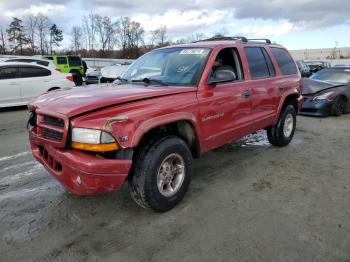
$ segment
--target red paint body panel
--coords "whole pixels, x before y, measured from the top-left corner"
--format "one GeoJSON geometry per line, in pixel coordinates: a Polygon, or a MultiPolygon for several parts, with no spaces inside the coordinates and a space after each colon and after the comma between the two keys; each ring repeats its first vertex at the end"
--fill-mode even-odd
{"type": "Polygon", "coordinates": [[[171,86],[161,87],[128,84],[119,86],[110,85],[96,86],[51,92],[40,97],[30,105],[31,111],[36,111],[39,115],[37,128],[33,128],[30,132],[30,139],[33,153],[37,160],[43,164],[47,170],[71,192],[81,195],[117,191],[128,176],[133,160],[108,159],[69,148],[69,130],[73,127],[79,127],[95,129],[103,129],[111,133],[123,149],[131,149],[137,147],[145,133],[158,126],[179,121],[186,121],[192,126],[198,139],[201,153],[216,148],[250,133],[276,124],[286,98],[291,95],[296,95],[299,110],[303,100],[301,95],[300,74],[283,76],[268,46],[275,47],[279,46],[255,43],[245,44],[239,42],[211,42],[186,45],[200,47],[212,48],[212,50],[197,87],[181,87],[171,86]],[[222,48],[236,48],[241,58],[244,80],[225,84],[219,84],[214,87],[207,84],[216,56],[222,48]],[[244,51],[244,46],[257,46],[265,48],[275,68],[276,76],[264,79],[253,80],[250,75],[248,63],[244,51]],[[41,135],[41,131],[46,127],[41,115],[46,115],[61,118],[65,123],[64,127],[48,127],[58,132],[48,135],[58,135],[63,137],[62,142],[55,142],[41,135]],[[108,119],[121,115],[128,117],[125,121],[113,123],[107,126],[108,119]],[[250,99],[241,95],[248,91],[251,95],[250,99]],[[80,177],[80,185],[76,180],[80,177]]]}
{"type": "Polygon", "coordinates": [[[100,158],[77,150],[71,150],[56,148],[41,141],[32,131],[29,134],[32,152],[34,156],[49,172],[53,176],[72,193],[79,195],[85,195],[106,193],[118,191],[123,184],[128,175],[132,162],[131,160],[113,160],[100,158]],[[80,183],[77,180],[79,175],[80,183]]]}

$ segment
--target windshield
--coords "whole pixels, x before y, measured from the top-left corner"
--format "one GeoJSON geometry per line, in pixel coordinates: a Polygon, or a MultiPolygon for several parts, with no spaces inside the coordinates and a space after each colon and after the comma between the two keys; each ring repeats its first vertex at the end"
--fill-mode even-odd
{"type": "Polygon", "coordinates": [[[316,73],[310,77],[311,79],[325,81],[330,82],[334,82],[339,83],[346,84],[350,83],[350,69],[324,69],[316,73]]]}
{"type": "Polygon", "coordinates": [[[162,83],[171,85],[188,86],[195,86],[197,85],[208,56],[211,50],[207,48],[187,48],[175,47],[173,48],[159,49],[148,53],[136,60],[121,77],[124,80],[130,82],[141,82],[146,79],[149,82],[162,83]]]}

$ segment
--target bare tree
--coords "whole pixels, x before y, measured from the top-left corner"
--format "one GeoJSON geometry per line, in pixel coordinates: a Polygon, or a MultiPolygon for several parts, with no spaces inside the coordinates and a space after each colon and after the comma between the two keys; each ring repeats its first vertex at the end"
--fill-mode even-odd
{"type": "Polygon", "coordinates": [[[95,23],[96,29],[99,39],[103,53],[106,49],[110,49],[109,50],[113,48],[113,39],[118,23],[112,23],[112,22],[110,18],[106,16],[103,17],[99,15],[95,15],[95,23]]]}
{"type": "Polygon", "coordinates": [[[140,45],[144,44],[144,34],[145,32],[143,28],[140,23],[132,21],[129,25],[128,38],[128,47],[132,53],[134,49],[136,52],[136,57],[140,56],[139,55],[139,49],[140,45]]]}
{"type": "Polygon", "coordinates": [[[167,27],[163,25],[153,31],[151,31],[152,36],[151,39],[151,44],[153,45],[157,45],[161,46],[161,47],[165,45],[166,36],[167,28],[167,27]]]}
{"type": "Polygon", "coordinates": [[[84,32],[86,36],[87,42],[87,49],[94,50],[95,41],[96,37],[96,18],[95,20],[96,15],[95,14],[91,12],[88,16],[84,15],[83,18],[83,26],[84,32]]]}
{"type": "Polygon", "coordinates": [[[0,54],[5,54],[6,52],[7,40],[6,31],[2,29],[4,28],[1,26],[0,26],[0,54]]]}
{"type": "Polygon", "coordinates": [[[120,21],[119,38],[122,49],[123,58],[126,58],[126,49],[128,45],[128,36],[130,29],[130,18],[128,17],[122,17],[121,16],[120,21]]]}
{"type": "Polygon", "coordinates": [[[71,35],[72,47],[74,50],[75,54],[77,54],[81,48],[82,44],[82,35],[83,35],[81,27],[77,26],[73,26],[71,31],[71,35]]]}
{"type": "Polygon", "coordinates": [[[48,38],[50,26],[50,22],[47,16],[44,15],[39,13],[37,16],[37,34],[40,46],[40,50],[41,54],[49,53],[48,52],[49,47],[48,38]]]}
{"type": "Polygon", "coordinates": [[[32,15],[28,15],[25,19],[25,29],[29,40],[29,44],[32,50],[32,53],[35,54],[35,47],[36,49],[35,42],[37,26],[37,16],[30,14],[32,15]]]}

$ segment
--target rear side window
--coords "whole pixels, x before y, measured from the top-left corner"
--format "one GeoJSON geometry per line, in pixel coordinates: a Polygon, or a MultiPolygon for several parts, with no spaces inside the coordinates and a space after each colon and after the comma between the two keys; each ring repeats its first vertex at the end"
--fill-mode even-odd
{"type": "Polygon", "coordinates": [[[0,68],[0,80],[9,79],[17,78],[17,68],[15,67],[9,67],[7,68],[0,68]]]}
{"type": "Polygon", "coordinates": [[[250,72],[252,79],[256,79],[267,78],[275,75],[275,71],[268,55],[264,49],[259,47],[247,47],[246,46],[245,51],[248,61],[250,72]]]}
{"type": "Polygon", "coordinates": [[[293,60],[289,54],[285,49],[279,48],[271,48],[271,50],[280,68],[283,75],[289,75],[296,74],[297,72],[297,68],[293,60]]]}
{"type": "Polygon", "coordinates": [[[57,64],[67,64],[67,58],[65,57],[57,57],[57,64]]]}
{"type": "Polygon", "coordinates": [[[81,66],[81,61],[80,57],[68,57],[70,67],[71,66],[81,66]]]}
{"type": "Polygon", "coordinates": [[[31,66],[29,68],[29,66],[27,67],[20,67],[20,76],[21,78],[38,77],[42,77],[51,75],[51,72],[48,70],[43,68],[31,66]]]}

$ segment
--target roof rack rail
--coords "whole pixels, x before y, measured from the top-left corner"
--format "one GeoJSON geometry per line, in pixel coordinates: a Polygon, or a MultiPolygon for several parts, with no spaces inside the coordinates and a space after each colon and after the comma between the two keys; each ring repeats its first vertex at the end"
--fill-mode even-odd
{"type": "Polygon", "coordinates": [[[249,41],[264,41],[268,44],[271,44],[272,43],[270,39],[246,39],[249,41]]]}
{"type": "Polygon", "coordinates": [[[248,39],[245,37],[237,36],[231,37],[219,36],[215,36],[210,38],[197,41],[193,42],[195,43],[197,42],[214,41],[230,41],[241,40],[241,41],[246,43],[247,41],[248,43],[248,39]]]}

